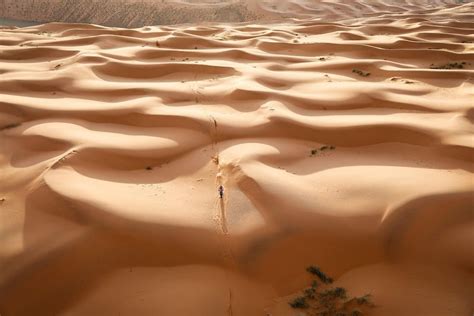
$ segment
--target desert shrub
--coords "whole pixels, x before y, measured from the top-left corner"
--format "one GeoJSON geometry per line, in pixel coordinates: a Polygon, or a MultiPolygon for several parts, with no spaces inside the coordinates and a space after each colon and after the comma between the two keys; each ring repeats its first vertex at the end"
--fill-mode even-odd
{"type": "Polygon", "coordinates": [[[361,70],[357,69],[353,69],[352,72],[358,74],[359,76],[366,77],[370,76],[370,72],[365,72],[361,70]]]}
{"type": "Polygon", "coordinates": [[[318,278],[313,280],[310,287],[303,290],[303,295],[293,299],[289,304],[292,308],[299,309],[303,309],[307,310],[306,316],[361,316],[365,315],[364,311],[375,306],[370,299],[370,295],[366,295],[359,297],[349,297],[345,288],[339,287],[328,287],[334,280],[326,275],[319,267],[313,266],[309,266],[306,271],[318,278]],[[323,285],[320,289],[318,279],[323,285]]]}
{"type": "Polygon", "coordinates": [[[351,316],[363,316],[363,312],[358,309],[354,309],[353,311],[352,309],[351,316]]]}
{"type": "Polygon", "coordinates": [[[316,276],[324,283],[328,284],[333,282],[334,281],[323,272],[319,269],[319,267],[314,266],[310,266],[305,270],[308,272],[316,276]]]}
{"type": "MultiPolygon", "coordinates": [[[[320,147],[319,150],[321,152],[328,150],[335,150],[336,147],[331,145],[324,145],[320,147]]],[[[310,156],[314,156],[318,153],[318,149],[311,149],[310,154],[310,156]]]]}
{"type": "Polygon", "coordinates": [[[442,65],[437,65],[431,64],[430,68],[433,69],[463,69],[466,64],[466,62],[451,62],[453,63],[449,63],[442,65]]]}
{"type": "Polygon", "coordinates": [[[304,297],[298,297],[289,303],[291,307],[296,308],[304,309],[309,307],[306,301],[306,298],[304,297]]]}

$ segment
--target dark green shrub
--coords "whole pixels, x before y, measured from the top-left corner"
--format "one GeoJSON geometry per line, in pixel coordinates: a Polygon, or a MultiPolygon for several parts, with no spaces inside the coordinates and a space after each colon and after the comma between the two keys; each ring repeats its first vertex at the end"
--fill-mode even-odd
{"type": "Polygon", "coordinates": [[[365,296],[355,298],[355,301],[358,303],[356,304],[362,305],[373,306],[373,304],[370,300],[370,295],[363,295],[365,296]]]}
{"type": "Polygon", "coordinates": [[[304,297],[298,297],[289,303],[291,307],[295,308],[304,309],[309,307],[309,306],[306,301],[306,298],[304,297]]]}
{"type": "Polygon", "coordinates": [[[315,298],[315,294],[316,292],[315,288],[311,287],[311,288],[306,289],[303,291],[305,296],[305,297],[310,298],[310,299],[315,298]]]}
{"type": "Polygon", "coordinates": [[[363,312],[357,309],[355,309],[351,312],[351,316],[363,316],[363,312]]]}
{"type": "Polygon", "coordinates": [[[332,278],[329,277],[321,271],[319,267],[314,266],[310,266],[305,270],[310,273],[317,276],[323,283],[328,284],[333,282],[332,278]]]}
{"type": "Polygon", "coordinates": [[[463,69],[466,64],[466,62],[451,62],[453,63],[448,63],[443,65],[439,65],[437,66],[433,64],[431,64],[430,68],[433,69],[463,69]]]}
{"type": "Polygon", "coordinates": [[[365,72],[358,69],[353,69],[352,72],[358,74],[359,76],[366,77],[370,76],[370,72],[365,72]]]}
{"type": "Polygon", "coordinates": [[[289,304],[292,308],[303,309],[308,309],[311,316],[363,316],[366,309],[374,307],[374,305],[370,300],[370,295],[366,295],[359,297],[349,297],[345,288],[339,287],[328,287],[333,281],[333,279],[326,275],[319,267],[314,266],[310,266],[305,270],[316,277],[323,283],[323,287],[320,291],[317,280],[313,280],[310,287],[303,290],[303,296],[300,296],[289,302],[289,304]],[[356,306],[361,309],[355,308],[356,306]]]}

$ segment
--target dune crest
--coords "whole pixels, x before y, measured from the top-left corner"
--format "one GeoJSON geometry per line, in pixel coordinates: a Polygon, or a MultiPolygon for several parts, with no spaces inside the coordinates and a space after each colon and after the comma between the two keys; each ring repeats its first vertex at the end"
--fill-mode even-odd
{"type": "Polygon", "coordinates": [[[57,21],[57,22],[97,24],[118,27],[141,27],[149,25],[169,25],[211,22],[244,22],[255,21],[264,22],[295,18],[328,21],[337,21],[358,18],[373,17],[379,19],[383,19],[385,15],[395,15],[399,17],[409,14],[415,18],[419,18],[434,13],[439,13],[439,8],[447,11],[444,13],[447,17],[452,9],[458,12],[457,19],[468,21],[472,12],[469,6],[474,0],[317,0],[106,0],[3,0],[0,9],[0,25],[5,24],[15,25],[15,21],[22,21],[28,23],[57,21]],[[459,11],[459,6],[464,4],[464,11],[459,11]]]}
{"type": "MultiPolygon", "coordinates": [[[[473,198],[474,42],[473,4],[431,9],[410,8],[405,0],[406,12],[380,15],[381,7],[365,5],[375,14],[349,22],[331,23],[304,19],[271,24],[209,24],[205,26],[168,26],[125,29],[80,24],[52,23],[28,28],[0,28],[0,315],[194,315],[219,316],[296,315],[287,301],[309,283],[305,267],[316,263],[354,295],[372,294],[377,306],[372,315],[471,315],[473,310],[473,198]],[[217,188],[225,188],[222,200],[217,188]]],[[[351,13],[341,1],[341,12],[351,13]]],[[[302,3],[290,0],[291,7],[302,3]]]]}

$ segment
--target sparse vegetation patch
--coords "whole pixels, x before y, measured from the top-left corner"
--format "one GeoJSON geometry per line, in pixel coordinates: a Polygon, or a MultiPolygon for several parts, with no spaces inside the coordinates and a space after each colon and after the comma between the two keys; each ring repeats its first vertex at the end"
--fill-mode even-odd
{"type": "Polygon", "coordinates": [[[398,81],[400,81],[404,83],[405,84],[412,84],[416,83],[414,81],[410,81],[405,79],[403,79],[399,77],[393,77],[389,80],[393,82],[398,81]]]}
{"type": "Polygon", "coordinates": [[[370,76],[370,72],[365,72],[361,70],[357,69],[353,69],[352,72],[358,74],[359,76],[366,77],[370,76]]]}
{"type": "Polygon", "coordinates": [[[299,309],[303,309],[307,310],[306,315],[311,316],[363,316],[368,309],[375,307],[371,300],[370,294],[358,297],[349,297],[345,288],[339,287],[327,287],[333,283],[333,279],[328,276],[318,267],[314,266],[310,266],[306,270],[317,278],[312,282],[311,286],[303,290],[303,294],[293,299],[289,304],[292,308],[299,309]]]}
{"type": "Polygon", "coordinates": [[[443,65],[439,65],[431,64],[430,67],[432,69],[462,69],[465,67],[466,63],[466,62],[462,61],[464,62],[456,62],[448,63],[443,65]]]}
{"type": "Polygon", "coordinates": [[[324,145],[317,149],[315,148],[310,150],[310,156],[314,156],[318,154],[318,152],[322,152],[330,150],[335,150],[336,148],[335,146],[331,145],[324,145]]]}

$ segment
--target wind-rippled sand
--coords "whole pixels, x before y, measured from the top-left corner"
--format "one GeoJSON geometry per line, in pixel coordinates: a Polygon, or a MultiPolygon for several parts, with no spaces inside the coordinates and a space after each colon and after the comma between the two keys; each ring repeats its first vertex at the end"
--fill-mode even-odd
{"type": "Polygon", "coordinates": [[[458,7],[361,19],[349,24],[306,20],[268,24],[216,24],[118,29],[79,24],[48,24],[30,28],[0,30],[0,315],[133,315],[208,316],[297,315],[286,302],[310,282],[304,267],[313,264],[321,267],[352,295],[372,294],[376,307],[370,315],[472,316],[474,307],[473,198],[474,42],[473,4],[458,7]],[[224,185],[224,199],[219,199],[218,185],[224,185]]]}

